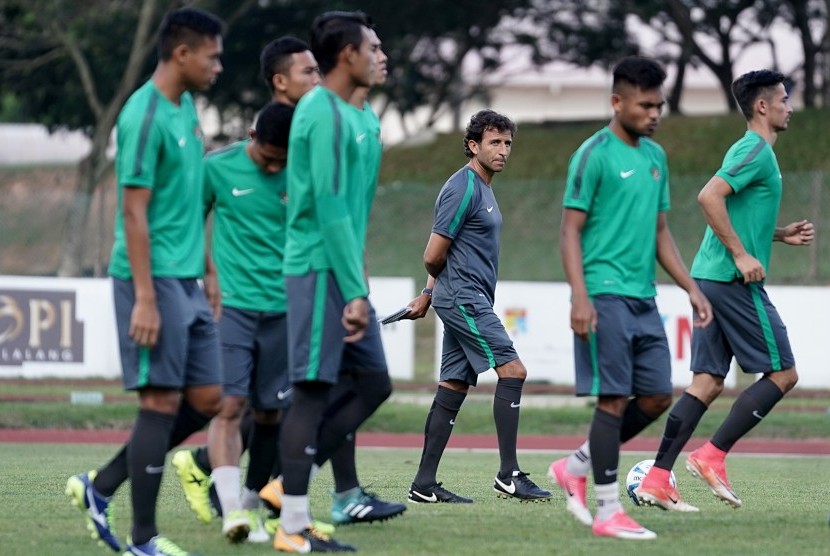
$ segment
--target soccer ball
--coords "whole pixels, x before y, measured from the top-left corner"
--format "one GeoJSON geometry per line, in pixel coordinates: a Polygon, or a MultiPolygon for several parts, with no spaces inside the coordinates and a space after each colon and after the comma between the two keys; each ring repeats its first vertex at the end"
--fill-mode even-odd
{"type": "MultiPolygon", "coordinates": [[[[633,491],[638,487],[645,476],[654,464],[656,460],[650,459],[641,461],[634,465],[629,472],[626,478],[626,491],[629,497],[635,505],[639,506],[640,503],[633,491]]],[[[676,478],[673,470],[670,474],[670,483],[672,487],[676,487],[676,478]]]]}

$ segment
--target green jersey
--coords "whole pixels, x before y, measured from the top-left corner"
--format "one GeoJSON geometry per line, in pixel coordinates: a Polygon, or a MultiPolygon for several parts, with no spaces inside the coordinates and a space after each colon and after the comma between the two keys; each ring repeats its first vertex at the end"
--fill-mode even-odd
{"type": "Polygon", "coordinates": [[[359,126],[357,138],[361,147],[361,156],[366,164],[364,174],[366,182],[365,197],[365,213],[355,216],[355,223],[358,229],[358,240],[362,251],[365,251],[365,245],[370,213],[376,192],[382,153],[381,128],[379,118],[367,101],[357,121],[359,126]]]}
{"type": "Polygon", "coordinates": [[[262,171],[248,155],[246,148],[250,141],[245,140],[208,154],[205,158],[204,198],[206,212],[213,209],[212,256],[217,268],[223,305],[255,311],[282,312],[286,310],[284,279],[282,270],[285,236],[286,202],[286,171],[268,175],[262,171]]]}
{"type": "Polygon", "coordinates": [[[124,187],[139,187],[151,189],[152,194],[147,211],[150,245],[151,274],[156,277],[195,278],[204,274],[203,214],[201,208],[203,172],[203,136],[191,95],[185,91],[177,106],[162,95],[150,79],[128,99],[117,119],[117,151],[115,163],[118,187],[114,239],[109,268],[110,275],[122,279],[131,279],[132,273],[128,259],[122,209],[124,187]]]}
{"type": "Polygon", "coordinates": [[[587,214],[581,238],[585,284],[589,295],[610,294],[639,298],[655,297],[656,292],[655,284],[656,236],[658,213],[669,209],[669,181],[667,159],[664,151],[657,143],[642,136],[637,147],[631,147],[617,136],[606,126],[583,143],[570,160],[563,207],[583,211],[587,214]]]}
{"type": "Polygon", "coordinates": [[[366,164],[361,155],[361,143],[367,139],[359,131],[362,112],[321,85],[304,95],[296,107],[290,132],[287,169],[288,209],[284,268],[285,276],[301,276],[313,271],[330,270],[346,302],[369,295],[363,272],[363,249],[365,229],[359,222],[368,212],[366,205],[366,164]]]}
{"type": "MultiPolygon", "coordinates": [[[[730,147],[716,175],[726,181],[735,193],[725,198],[726,206],[731,224],[748,253],[757,259],[768,272],[772,245],[782,193],[782,178],[775,154],[770,144],[755,131],[747,131],[744,136],[730,147]]],[[[693,262],[691,275],[696,278],[725,282],[729,282],[742,276],[736,266],[733,258],[711,228],[707,225],[701,245],[693,262]]]]}

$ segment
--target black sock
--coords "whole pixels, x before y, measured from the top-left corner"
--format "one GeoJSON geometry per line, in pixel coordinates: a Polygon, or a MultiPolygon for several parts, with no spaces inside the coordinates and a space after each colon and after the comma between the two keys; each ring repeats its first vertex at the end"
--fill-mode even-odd
{"type": "Polygon", "coordinates": [[[240,426],[239,426],[241,441],[241,455],[250,447],[251,442],[253,442],[254,426],[254,418],[253,411],[249,405],[247,405],[240,420],[240,426]]]}
{"type": "Polygon", "coordinates": [[[500,475],[503,476],[519,468],[516,451],[520,411],[520,405],[524,380],[520,378],[499,378],[496,387],[493,403],[493,413],[498,442],[500,459],[500,475]]]}
{"type": "Polygon", "coordinates": [[[455,423],[455,419],[467,394],[439,386],[425,424],[425,435],[424,446],[418,470],[413,482],[417,487],[426,487],[434,485],[437,481],[437,469],[455,423]]]}
{"type": "Polygon", "coordinates": [[[274,466],[274,462],[277,457],[277,446],[276,437],[279,431],[279,424],[263,424],[252,421],[251,440],[249,446],[249,462],[245,484],[246,488],[257,492],[267,484],[274,466]]]}
{"type": "Polygon", "coordinates": [[[669,414],[659,448],[656,457],[655,466],[665,470],[672,469],[680,453],[690,438],[707,408],[706,404],[686,391],[675,404],[669,414]]]}
{"type": "Polygon", "coordinates": [[[727,417],[711,439],[712,444],[725,452],[729,452],[736,442],[760,422],[784,395],[778,386],[768,378],[762,378],[743,391],[735,401],[727,417]]]}
{"type": "Polygon", "coordinates": [[[620,443],[622,444],[626,442],[637,435],[656,419],[643,412],[638,403],[635,397],[628,404],[623,414],[620,435],[620,443]]]}
{"type": "Polygon", "coordinates": [[[623,419],[597,408],[594,413],[588,436],[591,456],[591,461],[595,484],[599,485],[612,483],[617,480],[619,456],[620,434],[623,419]]]}
{"type": "Polygon", "coordinates": [[[194,453],[194,459],[197,465],[205,474],[209,475],[212,471],[212,466],[210,462],[209,453],[209,448],[205,445],[197,448],[194,453]]]}
{"type": "Polygon", "coordinates": [[[357,475],[355,457],[355,432],[346,436],[345,440],[337,451],[331,456],[330,461],[334,478],[335,489],[335,493],[341,493],[358,487],[359,483],[357,475]]]}
{"type": "Polygon", "coordinates": [[[146,543],[157,534],[156,521],[156,505],[171,434],[176,416],[142,409],[138,414],[126,452],[126,456],[131,484],[131,497],[133,517],[132,540],[135,545],[146,543]]]}
{"type": "Polygon", "coordinates": [[[281,435],[280,450],[283,469],[283,486],[286,495],[307,495],[310,471],[317,449],[317,436],[324,412],[327,407],[331,384],[319,382],[300,382],[295,384],[293,402],[284,419],[282,429],[291,433],[281,435]]]}
{"type": "Polygon", "coordinates": [[[127,462],[127,447],[125,444],[119,451],[105,466],[98,470],[95,478],[93,484],[94,489],[100,494],[106,497],[111,497],[121,485],[125,482],[128,477],[127,462]]]}
{"type": "Polygon", "coordinates": [[[274,448],[276,456],[274,457],[271,473],[271,478],[279,477],[282,473],[282,466],[280,454],[280,439],[282,432],[282,420],[277,424],[277,428],[274,439],[274,448]]]}
{"type": "Polygon", "coordinates": [[[175,418],[173,429],[170,435],[170,444],[168,449],[172,449],[183,442],[194,433],[203,429],[206,424],[210,421],[211,417],[203,414],[197,410],[186,401],[182,400],[175,418]]]}

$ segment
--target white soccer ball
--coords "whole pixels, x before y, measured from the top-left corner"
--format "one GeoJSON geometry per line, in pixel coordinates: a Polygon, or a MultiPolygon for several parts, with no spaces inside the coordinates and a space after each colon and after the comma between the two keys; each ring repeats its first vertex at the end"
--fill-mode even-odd
{"type": "MultiPolygon", "coordinates": [[[[656,460],[652,459],[648,459],[639,462],[634,465],[629,472],[626,478],[626,491],[629,497],[635,505],[641,505],[633,491],[638,487],[645,476],[654,464],[656,460]]],[[[671,486],[676,488],[676,477],[672,470],[670,474],[670,482],[671,486]]]]}

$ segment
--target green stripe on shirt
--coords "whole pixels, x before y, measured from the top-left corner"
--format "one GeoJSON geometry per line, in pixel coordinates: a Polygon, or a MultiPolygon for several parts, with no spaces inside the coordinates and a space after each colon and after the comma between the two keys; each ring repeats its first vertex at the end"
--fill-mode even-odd
{"type": "Polygon", "coordinates": [[[448,232],[453,235],[461,220],[461,219],[469,204],[474,190],[475,176],[474,172],[472,170],[468,170],[468,175],[467,188],[457,211],[450,225],[448,232]]]}

